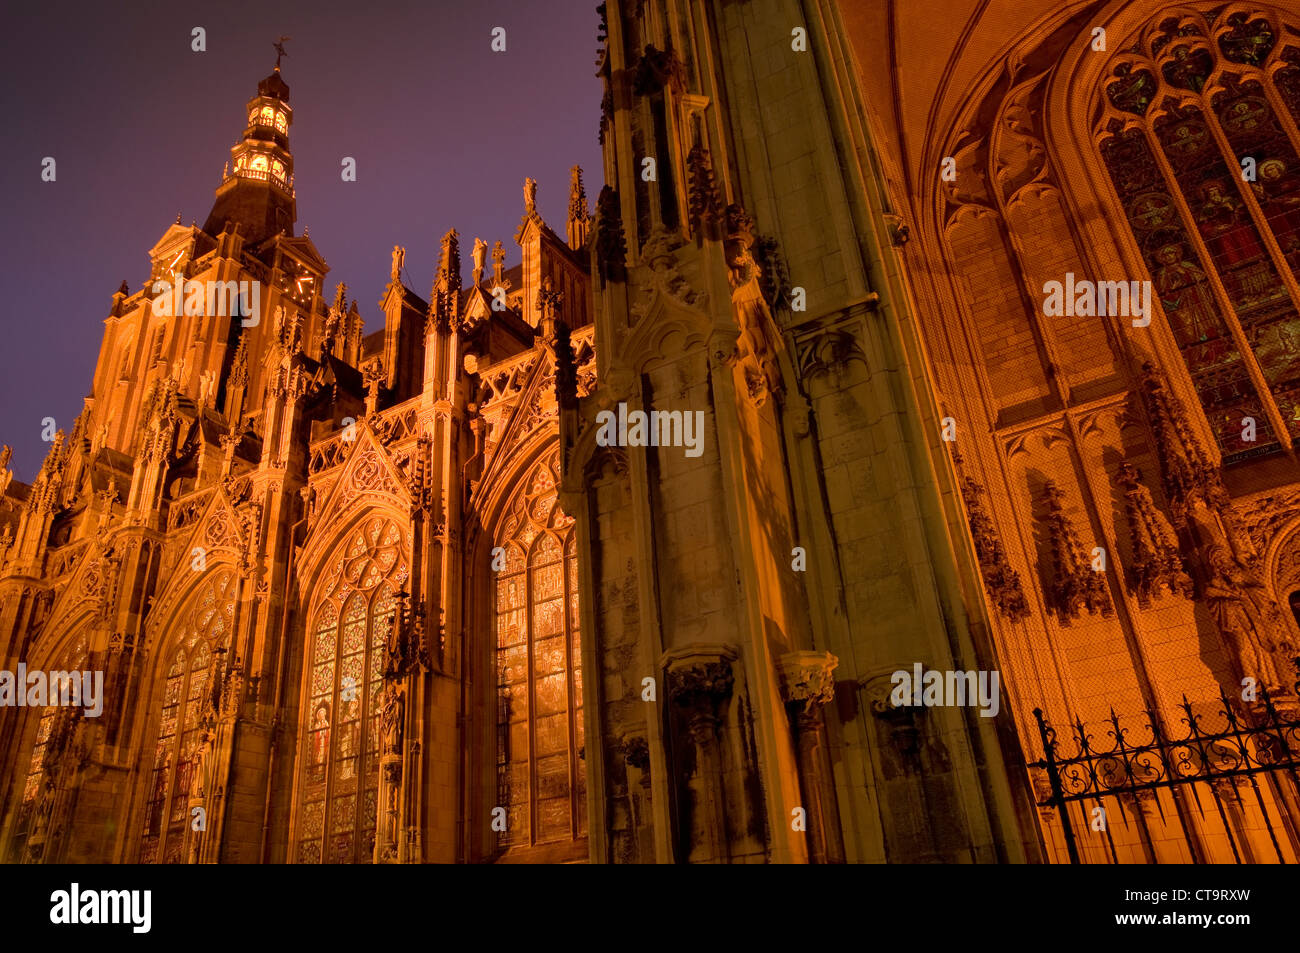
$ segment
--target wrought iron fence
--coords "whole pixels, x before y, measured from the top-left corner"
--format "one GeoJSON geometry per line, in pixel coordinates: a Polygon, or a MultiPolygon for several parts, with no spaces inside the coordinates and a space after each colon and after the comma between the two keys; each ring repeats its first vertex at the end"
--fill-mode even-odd
{"type": "Polygon", "coordinates": [[[1300,861],[1300,715],[1291,696],[1276,700],[1261,690],[1259,701],[1248,707],[1220,693],[1217,702],[1195,707],[1184,695],[1176,719],[1182,723],[1172,738],[1159,712],[1147,711],[1140,727],[1125,725],[1113,709],[1103,728],[1091,731],[1079,718],[1069,725],[1072,738],[1067,751],[1041,709],[1034,709],[1045,757],[1031,764],[1044,797],[1038,802],[1049,820],[1044,829],[1058,851],[1062,843],[1070,863],[1097,862],[1265,862],[1294,863],[1300,861]]]}

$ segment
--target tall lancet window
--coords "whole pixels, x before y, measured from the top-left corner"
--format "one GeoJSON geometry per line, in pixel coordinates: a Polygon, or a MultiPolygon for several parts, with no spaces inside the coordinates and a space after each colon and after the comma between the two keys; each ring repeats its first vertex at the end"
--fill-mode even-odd
{"type": "Polygon", "coordinates": [[[181,617],[179,639],[165,676],[160,707],[160,721],[151,760],[141,837],[140,863],[182,863],[185,859],[185,839],[191,826],[189,800],[192,789],[194,763],[200,741],[200,719],[210,702],[215,661],[220,654],[228,659],[234,632],[234,608],[237,586],[234,572],[217,572],[200,590],[181,617]]]}
{"type": "Polygon", "coordinates": [[[1214,14],[1181,13],[1156,22],[1134,46],[1120,53],[1105,79],[1099,146],[1180,353],[1227,462],[1279,450],[1285,442],[1300,439],[1300,108],[1300,37],[1262,16],[1229,11],[1214,14]]]}
{"type": "Polygon", "coordinates": [[[307,658],[307,681],[302,722],[295,860],[300,863],[364,863],[373,860],[379,779],[380,690],[385,652],[397,608],[397,593],[404,591],[409,578],[406,535],[397,523],[387,517],[371,516],[352,532],[330,564],[309,624],[312,635],[307,658]]]}
{"type": "MultiPolygon", "coordinates": [[[[41,713],[16,817],[14,841],[16,845],[25,842],[40,827],[42,811],[54,795],[59,772],[59,758],[69,743],[77,722],[82,715],[82,709],[49,704],[41,713]]],[[[50,670],[78,672],[89,669],[87,636],[83,633],[60,657],[57,663],[50,665],[50,670]]],[[[47,696],[47,701],[55,700],[47,696]]]]}
{"type": "Polygon", "coordinates": [[[497,685],[497,803],[507,809],[507,830],[498,834],[500,847],[507,852],[575,840],[586,835],[584,764],[578,754],[584,745],[576,551],[572,520],[557,507],[554,473],[546,464],[539,464],[503,522],[497,545],[504,547],[505,570],[496,575],[495,610],[497,685]]]}

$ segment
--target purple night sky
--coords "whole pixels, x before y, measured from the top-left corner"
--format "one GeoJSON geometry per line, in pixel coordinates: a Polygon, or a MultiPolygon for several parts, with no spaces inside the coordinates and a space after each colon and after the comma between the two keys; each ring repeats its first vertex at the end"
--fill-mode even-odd
{"type": "Polygon", "coordinates": [[[443,232],[458,228],[467,277],[473,237],[504,241],[509,268],[520,256],[512,237],[523,212],[522,184],[527,175],[538,179],[538,211],[563,236],[571,165],[581,164],[590,206],[602,185],[598,129],[601,86],[594,74],[599,0],[320,0],[102,4],[9,4],[0,38],[8,146],[0,155],[5,221],[3,254],[9,303],[0,319],[5,352],[0,382],[0,442],[11,444],[16,479],[31,481],[49,449],[40,436],[42,417],[69,431],[90,386],[112,294],[124,278],[134,292],[148,276],[147,252],[182,212],[183,222],[203,224],[227,158],[245,125],[244,105],[274,65],[273,40],[290,35],[281,73],[290,87],[299,235],[305,227],[330,266],[325,297],[343,280],[366,320],[367,333],[381,326],[377,303],[386,283],[393,244],[403,245],[412,290],[427,298],[443,232]],[[342,157],[356,157],[357,182],[341,182],[342,157]],[[191,52],[191,29],[205,27],[207,52],[191,52]],[[491,52],[491,29],[507,30],[507,52],[491,52]],[[44,156],[57,160],[57,182],[40,181],[44,156]]]}

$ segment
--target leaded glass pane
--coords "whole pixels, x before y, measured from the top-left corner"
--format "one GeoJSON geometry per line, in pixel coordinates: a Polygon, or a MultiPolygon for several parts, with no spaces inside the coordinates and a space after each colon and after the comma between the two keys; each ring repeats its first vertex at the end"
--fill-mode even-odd
{"type": "Polygon", "coordinates": [[[496,638],[498,745],[498,803],[508,807],[508,831],[499,833],[500,848],[525,847],[579,836],[582,829],[572,818],[586,812],[581,791],[572,789],[572,778],[582,771],[572,739],[574,692],[580,690],[573,651],[578,620],[576,552],[570,527],[572,523],[555,505],[554,476],[546,466],[539,465],[528,480],[529,493],[513,502],[496,543],[506,549],[507,572],[498,575],[494,590],[494,622],[496,638]],[[538,524],[562,527],[562,536],[537,530],[538,524]],[[522,552],[530,552],[525,572],[522,552]]]}
{"type": "Polygon", "coordinates": [[[331,564],[331,573],[321,585],[321,601],[315,610],[316,659],[329,662],[312,675],[310,728],[305,740],[301,786],[306,797],[315,799],[322,813],[299,818],[299,862],[370,862],[373,851],[378,778],[380,683],[383,659],[397,606],[395,595],[409,576],[403,531],[395,522],[373,516],[347,538],[341,557],[331,564]],[[320,799],[329,797],[328,813],[320,799]]]}

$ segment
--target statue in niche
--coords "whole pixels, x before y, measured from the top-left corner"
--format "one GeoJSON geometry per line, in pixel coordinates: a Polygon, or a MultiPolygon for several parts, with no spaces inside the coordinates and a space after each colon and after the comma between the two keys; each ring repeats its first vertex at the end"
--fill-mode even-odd
{"type": "Polygon", "coordinates": [[[1203,590],[1211,614],[1239,665],[1243,676],[1253,678],[1269,689],[1284,687],[1285,683],[1277,664],[1278,653],[1292,651],[1290,644],[1274,642],[1273,635],[1281,631],[1275,618],[1275,609],[1262,584],[1225,546],[1217,544],[1209,547],[1206,558],[1211,575],[1203,590]]]}
{"type": "Polygon", "coordinates": [[[385,690],[381,716],[384,751],[391,753],[400,753],[402,740],[404,705],[404,699],[401,692],[390,684],[385,690]]]}

